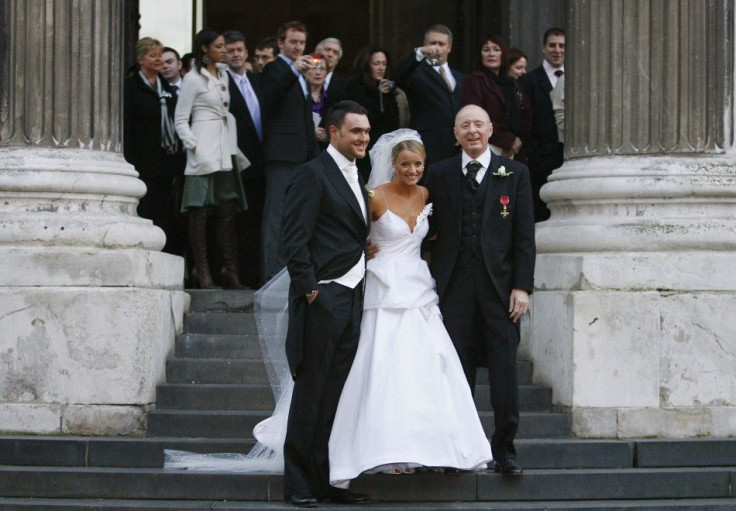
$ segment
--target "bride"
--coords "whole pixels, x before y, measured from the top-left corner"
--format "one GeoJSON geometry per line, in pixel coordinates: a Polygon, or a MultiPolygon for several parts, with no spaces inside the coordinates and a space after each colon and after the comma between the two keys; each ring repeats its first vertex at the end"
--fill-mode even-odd
{"type": "MultiPolygon", "coordinates": [[[[424,171],[425,151],[418,134],[412,130],[402,129],[382,136],[370,152],[373,169],[368,183],[372,221],[371,239],[380,249],[368,262],[366,272],[364,309],[358,350],[340,399],[329,443],[330,483],[339,488],[347,488],[351,480],[364,472],[397,474],[413,472],[419,466],[481,471],[492,458],[490,446],[482,428],[469,387],[454,347],[443,325],[434,284],[427,265],[420,257],[421,244],[428,231],[428,218],[431,213],[427,189],[417,184],[424,171]]],[[[283,271],[256,294],[259,333],[277,403],[273,416],[256,426],[254,433],[259,443],[246,457],[235,454],[200,454],[166,451],[166,468],[278,473],[283,471],[282,451],[292,383],[284,351],[286,293],[288,289],[288,273],[283,271]]]]}
{"type": "Polygon", "coordinates": [[[364,309],[358,350],[340,399],[329,443],[330,479],[333,486],[347,488],[349,482],[363,472],[406,473],[417,467],[446,467],[464,470],[483,469],[492,458],[490,447],[481,425],[469,387],[453,344],[443,325],[434,284],[426,262],[420,258],[421,244],[428,231],[428,217],[431,213],[427,189],[417,184],[424,172],[425,150],[417,134],[411,130],[399,130],[380,138],[371,152],[373,168],[368,187],[373,189],[370,202],[372,224],[370,238],[380,249],[367,263],[364,309]]]}

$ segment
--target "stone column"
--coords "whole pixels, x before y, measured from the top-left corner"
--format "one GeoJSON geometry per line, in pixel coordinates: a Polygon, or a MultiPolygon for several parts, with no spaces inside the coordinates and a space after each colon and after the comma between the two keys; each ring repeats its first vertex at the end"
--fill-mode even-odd
{"type": "Polygon", "coordinates": [[[529,352],[535,363],[535,377],[553,387],[556,405],[572,412],[574,433],[583,437],[736,435],[736,161],[733,141],[734,45],[734,3],[730,0],[653,1],[573,0],[569,1],[566,75],[566,163],[552,175],[541,193],[553,213],[549,221],[537,224],[538,257],[529,352]]]}
{"type": "Polygon", "coordinates": [[[155,400],[155,386],[164,379],[165,363],[189,297],[182,292],[183,259],[159,252],[165,241],[164,233],[149,221],[136,217],[136,205],[146,189],[134,169],[122,157],[123,0],[6,0],[0,7],[0,279],[0,432],[99,434],[135,434],[145,430],[145,412],[155,400]]]}

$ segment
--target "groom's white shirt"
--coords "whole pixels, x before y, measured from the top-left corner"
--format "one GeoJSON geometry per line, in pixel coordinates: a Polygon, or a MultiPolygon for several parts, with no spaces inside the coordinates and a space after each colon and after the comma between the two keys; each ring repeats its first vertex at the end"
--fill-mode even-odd
{"type": "MultiPolygon", "coordinates": [[[[354,162],[349,160],[330,144],[326,151],[334,160],[355,195],[365,219],[366,217],[366,207],[359,185],[353,186],[348,176],[352,173],[357,173],[357,168],[354,162]]],[[[318,284],[324,284],[334,282],[349,288],[354,289],[363,279],[365,272],[365,253],[362,253],[359,261],[346,274],[336,279],[318,281],[318,284]]]]}

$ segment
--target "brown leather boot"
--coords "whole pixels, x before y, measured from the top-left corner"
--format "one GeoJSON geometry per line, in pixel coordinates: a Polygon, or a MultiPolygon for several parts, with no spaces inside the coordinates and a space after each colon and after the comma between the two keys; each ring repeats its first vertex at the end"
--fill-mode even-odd
{"type": "Polygon", "coordinates": [[[213,280],[210,272],[207,254],[206,223],[207,224],[207,208],[194,208],[189,211],[188,227],[189,233],[189,242],[194,259],[194,267],[192,271],[192,287],[202,289],[218,289],[213,280]]]}
{"type": "Polygon", "coordinates": [[[224,289],[244,289],[245,287],[240,281],[239,276],[237,256],[238,256],[237,243],[237,237],[235,216],[237,212],[237,204],[230,203],[219,207],[217,223],[217,235],[218,243],[222,252],[223,262],[223,267],[220,273],[220,281],[224,289]]]}

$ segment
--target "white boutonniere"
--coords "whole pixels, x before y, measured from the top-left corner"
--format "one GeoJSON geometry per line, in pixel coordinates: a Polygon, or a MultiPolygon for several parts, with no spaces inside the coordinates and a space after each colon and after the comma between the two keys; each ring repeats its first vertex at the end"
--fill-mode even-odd
{"type": "Polygon", "coordinates": [[[509,176],[513,174],[513,172],[507,172],[505,166],[501,165],[496,172],[491,175],[495,175],[493,176],[504,178],[509,176]]]}
{"type": "Polygon", "coordinates": [[[373,198],[375,194],[374,190],[370,189],[366,184],[365,188],[368,198],[373,198]]]}
{"type": "Polygon", "coordinates": [[[172,94],[166,91],[161,91],[160,96],[160,98],[169,98],[173,97],[172,94]]]}

